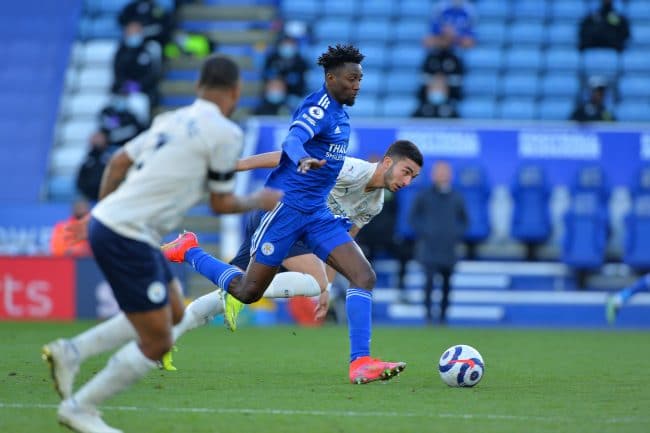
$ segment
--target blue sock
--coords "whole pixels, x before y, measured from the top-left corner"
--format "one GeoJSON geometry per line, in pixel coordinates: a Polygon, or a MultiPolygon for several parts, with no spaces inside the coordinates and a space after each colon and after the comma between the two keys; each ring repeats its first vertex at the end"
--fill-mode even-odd
{"type": "Polygon", "coordinates": [[[195,247],[188,250],[185,254],[185,261],[191,265],[195,270],[218,286],[227,292],[231,281],[236,277],[244,273],[238,268],[215,258],[199,247],[195,247]]]}
{"type": "Polygon", "coordinates": [[[645,291],[649,291],[650,289],[648,285],[648,280],[649,276],[644,276],[638,280],[633,284],[625,289],[621,290],[620,294],[621,302],[625,303],[634,295],[640,292],[645,291]]]}
{"type": "Polygon", "coordinates": [[[370,356],[371,325],[372,327],[372,292],[361,288],[348,288],[346,296],[346,310],[347,314],[350,344],[350,363],[361,356],[370,356]]]}

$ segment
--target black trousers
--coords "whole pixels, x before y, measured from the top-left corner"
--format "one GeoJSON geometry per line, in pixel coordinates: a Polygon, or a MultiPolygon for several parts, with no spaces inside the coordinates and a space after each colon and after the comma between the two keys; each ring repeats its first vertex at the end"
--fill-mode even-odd
{"type": "Polygon", "coordinates": [[[442,296],[440,304],[440,322],[446,322],[446,313],[449,303],[449,295],[451,288],[450,280],[453,272],[453,266],[423,265],[425,276],[425,285],[423,286],[424,294],[424,303],[426,310],[426,316],[429,321],[432,321],[431,306],[431,300],[432,292],[434,289],[434,278],[436,274],[440,274],[442,278],[442,296]]]}

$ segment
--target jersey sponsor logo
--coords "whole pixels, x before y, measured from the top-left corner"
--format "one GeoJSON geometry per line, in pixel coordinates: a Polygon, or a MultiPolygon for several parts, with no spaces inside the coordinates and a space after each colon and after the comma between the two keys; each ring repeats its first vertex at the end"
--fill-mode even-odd
{"type": "Polygon", "coordinates": [[[164,285],[160,282],[156,281],[157,282],[152,282],[149,286],[147,290],[147,295],[149,300],[153,303],[157,304],[162,302],[165,298],[166,293],[164,285]]]}
{"type": "Polygon", "coordinates": [[[274,246],[273,244],[269,242],[265,242],[261,247],[261,251],[264,255],[268,256],[274,253],[274,246]]]}
{"type": "Polygon", "coordinates": [[[322,108],[318,106],[311,106],[313,107],[309,107],[308,112],[309,115],[313,118],[317,120],[321,120],[324,116],[324,112],[322,108]]]}

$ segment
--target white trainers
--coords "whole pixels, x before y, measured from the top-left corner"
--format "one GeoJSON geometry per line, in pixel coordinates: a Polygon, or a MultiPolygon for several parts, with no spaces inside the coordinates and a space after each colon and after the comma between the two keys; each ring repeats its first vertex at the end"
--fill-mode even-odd
{"type": "Polygon", "coordinates": [[[59,422],[64,425],[79,433],[123,433],[122,431],[111,427],[104,422],[101,417],[101,413],[94,408],[84,407],[80,406],[72,399],[66,399],[59,405],[57,413],[59,422]]]}
{"type": "Polygon", "coordinates": [[[54,381],[55,388],[62,399],[68,399],[72,394],[73,385],[76,374],[79,370],[79,356],[73,345],[68,340],[60,339],[45,345],[42,349],[42,359],[49,363],[51,375],[54,381]]]}

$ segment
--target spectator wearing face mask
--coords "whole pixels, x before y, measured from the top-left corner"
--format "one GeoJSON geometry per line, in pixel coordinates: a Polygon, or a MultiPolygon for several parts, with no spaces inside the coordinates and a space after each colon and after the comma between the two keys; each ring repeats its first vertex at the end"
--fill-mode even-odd
{"type": "Polygon", "coordinates": [[[413,117],[426,118],[458,118],[455,101],[449,97],[449,88],[447,82],[446,76],[442,74],[435,74],[428,82],[420,99],[420,105],[413,114],[413,117]]]}
{"type": "Polygon", "coordinates": [[[305,73],[307,69],[307,63],[300,53],[298,44],[296,40],[290,36],[284,35],[281,38],[275,48],[266,59],[263,72],[263,77],[266,81],[277,77],[282,79],[287,84],[287,93],[290,97],[300,97],[304,96],[305,90],[305,73]]]}
{"type": "Polygon", "coordinates": [[[286,83],[281,78],[272,78],[265,83],[264,93],[261,104],[255,109],[254,115],[288,115],[291,111],[287,104],[287,100],[288,96],[286,83]]]}
{"type": "Polygon", "coordinates": [[[127,94],[140,92],[146,94],[151,102],[151,106],[155,106],[157,101],[157,87],[161,72],[161,47],[156,41],[146,41],[141,23],[133,20],[123,28],[123,36],[113,62],[114,78],[113,93],[127,94]]]}
{"type": "Polygon", "coordinates": [[[124,6],[118,17],[118,22],[122,28],[126,27],[130,22],[136,21],[142,23],[143,29],[143,34],[146,40],[154,40],[161,46],[165,46],[171,39],[172,29],[174,28],[173,15],[157,4],[155,0],[134,0],[124,6]]]}

